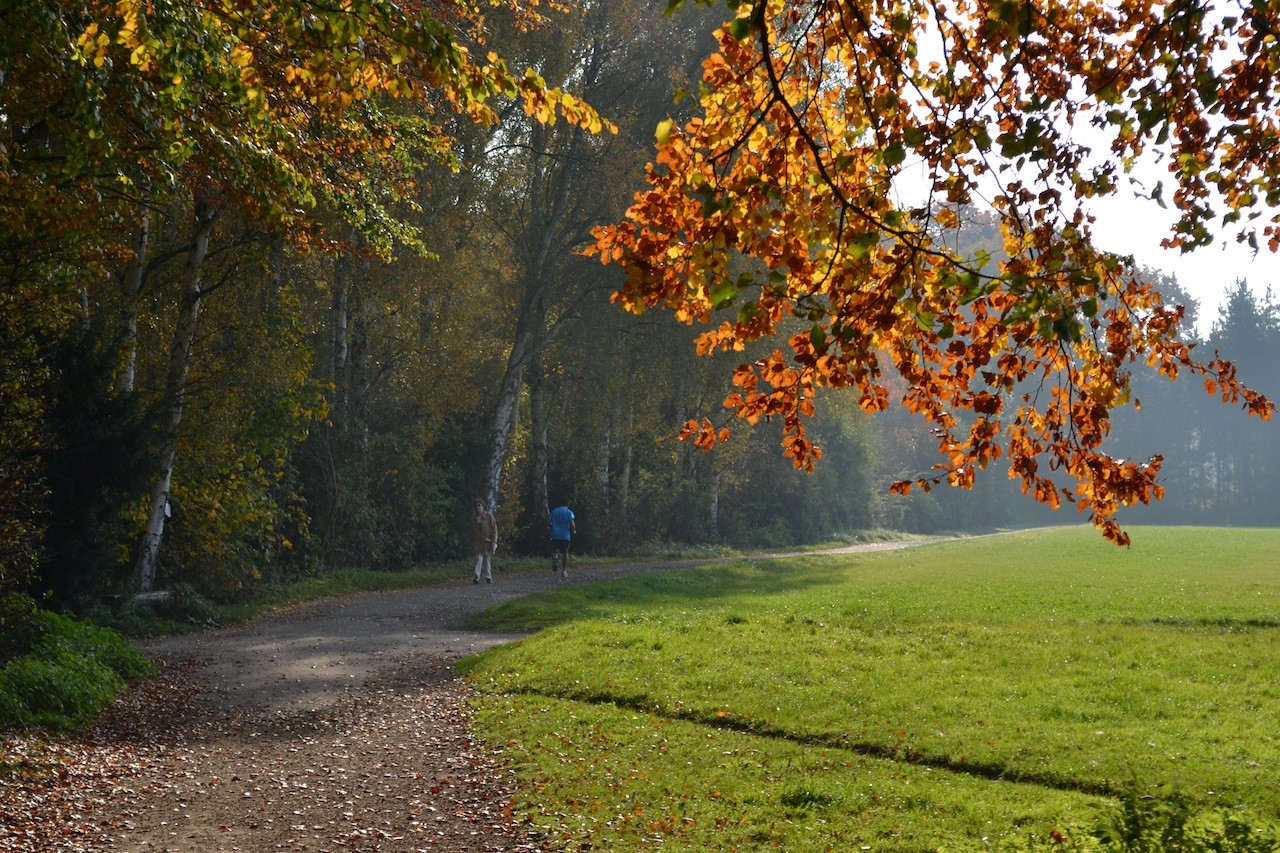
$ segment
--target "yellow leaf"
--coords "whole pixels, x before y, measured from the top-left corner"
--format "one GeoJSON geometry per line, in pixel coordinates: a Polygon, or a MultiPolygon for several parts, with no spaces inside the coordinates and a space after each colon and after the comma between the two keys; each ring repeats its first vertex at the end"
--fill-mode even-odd
{"type": "Polygon", "coordinates": [[[665,146],[669,144],[672,131],[674,127],[674,122],[670,119],[665,119],[658,123],[655,134],[656,141],[659,146],[665,146]]]}
{"type": "Polygon", "coordinates": [[[253,62],[253,53],[247,46],[242,43],[234,46],[230,53],[230,57],[233,64],[242,68],[249,65],[253,62]]]}

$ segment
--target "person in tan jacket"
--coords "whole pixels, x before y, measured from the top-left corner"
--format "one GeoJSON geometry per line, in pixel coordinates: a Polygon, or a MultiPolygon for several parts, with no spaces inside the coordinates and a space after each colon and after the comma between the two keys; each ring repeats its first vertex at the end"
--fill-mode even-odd
{"type": "Polygon", "coordinates": [[[477,498],[473,506],[474,512],[470,519],[470,536],[472,551],[476,558],[474,583],[479,584],[483,572],[486,582],[492,583],[491,557],[496,552],[497,530],[495,516],[487,510],[483,499],[477,498]]]}

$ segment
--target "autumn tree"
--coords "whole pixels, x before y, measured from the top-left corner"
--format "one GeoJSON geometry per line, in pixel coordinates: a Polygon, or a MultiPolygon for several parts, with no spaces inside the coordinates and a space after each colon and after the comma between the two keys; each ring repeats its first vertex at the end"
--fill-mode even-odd
{"type": "MultiPolygon", "coordinates": [[[[511,314],[507,363],[494,399],[488,470],[483,490],[490,503],[496,506],[511,453],[508,444],[518,424],[524,391],[539,399],[542,376],[556,368],[542,361],[542,355],[580,312],[581,301],[613,288],[574,253],[589,242],[592,224],[620,214],[633,185],[619,176],[640,173],[653,125],[680,86],[687,83],[703,32],[685,22],[657,19],[644,2],[584,2],[559,26],[514,39],[503,51],[538,69],[550,84],[572,89],[611,118],[616,133],[591,135],[574,126],[541,124],[513,111],[492,135],[487,159],[477,173],[486,181],[483,209],[509,249],[511,314]]],[[[532,424],[533,453],[545,463],[544,424],[532,424]]],[[[530,502],[536,512],[544,511],[546,486],[541,485],[530,502]]],[[[538,419],[541,409],[534,404],[529,415],[538,419]]]]}
{"type": "MultiPolygon", "coordinates": [[[[6,271],[5,323],[13,327],[14,360],[32,363],[16,374],[14,410],[30,413],[3,443],[5,477],[23,488],[4,486],[5,526],[21,525],[21,553],[33,553],[34,523],[21,520],[21,503],[40,491],[36,429],[46,405],[33,385],[50,375],[39,354],[38,333],[54,341],[106,300],[98,291],[122,269],[120,386],[132,387],[136,298],[145,278],[154,211],[185,205],[190,216],[182,248],[184,293],[171,342],[161,403],[168,415],[157,441],[160,464],[138,563],[142,586],[152,583],[181,433],[193,347],[198,347],[201,310],[212,284],[203,273],[221,222],[232,217],[260,232],[280,235],[297,249],[389,254],[395,246],[419,246],[415,229],[402,218],[423,162],[452,165],[452,127],[458,122],[490,123],[495,115],[485,102],[502,94],[542,121],[563,117],[592,131],[602,125],[592,109],[530,73],[519,75],[483,46],[484,18],[471,4],[443,0],[403,6],[378,0],[356,6],[263,1],[232,6],[175,0],[148,4],[91,1],[52,4],[19,2],[6,9],[0,112],[0,247],[6,271]]],[[[518,24],[538,18],[538,0],[510,0],[518,24]]]]}
{"type": "MultiPolygon", "coordinates": [[[[1215,226],[1254,247],[1280,245],[1280,218],[1264,208],[1280,199],[1276,138],[1275,10],[1256,6],[1218,12],[1199,2],[1145,0],[1104,5],[1077,0],[854,3],[758,0],[729,3],[737,14],[719,30],[719,51],[704,64],[700,114],[685,124],[661,123],[649,185],[620,224],[599,229],[594,252],[629,274],[616,300],[632,312],[663,304],[684,320],[716,324],[698,342],[701,352],[729,349],[776,334],[788,317],[807,323],[769,357],[738,367],[726,406],[748,422],[774,416],[785,423],[784,451],[798,466],[809,469],[821,454],[806,432],[817,388],[855,388],[862,408],[874,413],[890,405],[889,374],[903,377],[902,405],[932,423],[943,459],[934,473],[894,487],[971,486],[977,471],[1002,458],[1024,491],[1051,507],[1073,502],[1113,542],[1128,542],[1115,517],[1121,506],[1161,497],[1159,455],[1140,461],[1115,459],[1103,449],[1112,410],[1129,402],[1132,365],[1148,363],[1165,375],[1199,374],[1208,392],[1266,418],[1273,405],[1240,383],[1231,364],[1215,357],[1198,362],[1178,335],[1182,311],[1166,304],[1126,259],[1094,247],[1090,208],[1131,189],[1133,167],[1149,158],[1168,166],[1167,179],[1139,192],[1181,213],[1165,244],[1190,251],[1213,242],[1215,226]],[[1004,260],[986,270],[987,255],[954,252],[936,238],[955,224],[955,204],[984,203],[1001,218],[1004,260]],[[1103,142],[1096,151],[1073,129],[1083,125],[1103,142]],[[742,273],[729,270],[743,256],[753,263],[742,273]]],[[[702,446],[713,446],[721,431],[710,420],[687,427],[702,446]]]]}

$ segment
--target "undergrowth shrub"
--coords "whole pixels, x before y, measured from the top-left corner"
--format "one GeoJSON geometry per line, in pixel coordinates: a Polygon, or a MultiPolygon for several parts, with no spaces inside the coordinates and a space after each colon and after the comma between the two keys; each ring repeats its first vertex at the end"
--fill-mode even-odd
{"type": "Polygon", "coordinates": [[[218,625],[217,606],[187,583],[177,583],[164,595],[151,598],[132,598],[114,605],[100,604],[86,611],[87,619],[97,625],[106,627],[129,637],[141,637],[187,632],[218,625]]]}
{"type": "Polygon", "coordinates": [[[1253,817],[1245,813],[1225,808],[1199,809],[1177,792],[1169,789],[1143,794],[1133,786],[1121,796],[1117,804],[1104,810],[1094,830],[1100,849],[1109,853],[1215,853],[1272,853],[1280,849],[1280,831],[1273,825],[1255,825],[1253,817]]]}
{"type": "Polygon", "coordinates": [[[5,662],[0,672],[0,727],[10,728],[36,726],[65,729],[89,720],[113,700],[128,680],[140,679],[150,674],[152,665],[116,632],[73,620],[50,612],[37,610],[8,642],[18,653],[5,662]]]}
{"type": "Polygon", "coordinates": [[[1280,827],[1256,815],[1225,807],[1201,807],[1169,787],[1145,794],[1136,784],[1120,794],[1115,802],[1102,807],[1091,826],[1070,828],[1065,832],[1055,831],[1048,840],[1015,845],[1018,852],[1055,850],[1076,853],[1275,853],[1280,850],[1280,827]]]}
{"type": "Polygon", "coordinates": [[[149,609],[156,617],[177,622],[185,622],[192,625],[205,626],[213,623],[215,609],[213,603],[188,584],[178,583],[172,586],[168,596],[135,605],[144,610],[149,609]]]}

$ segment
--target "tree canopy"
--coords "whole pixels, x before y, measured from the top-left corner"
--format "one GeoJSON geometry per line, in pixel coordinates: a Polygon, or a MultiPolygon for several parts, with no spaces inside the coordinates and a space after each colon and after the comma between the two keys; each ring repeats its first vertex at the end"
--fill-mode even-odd
{"type": "MultiPolygon", "coordinates": [[[[1045,523],[1055,505],[1074,502],[1119,542],[1118,508],[1169,492],[1179,498],[1121,513],[1124,520],[1274,522],[1270,424],[1234,416],[1200,388],[1266,416],[1272,407],[1216,355],[1200,364],[1179,337],[1191,314],[1165,305],[1177,279],[1092,249],[1088,210],[1130,190],[1142,157],[1163,156],[1174,172],[1144,192],[1186,211],[1170,244],[1197,248],[1217,229],[1264,248],[1271,237],[1266,91],[1271,45],[1257,12],[1233,22],[1182,6],[959,5],[735,2],[729,23],[718,1],[663,18],[651,0],[281,3],[276,0],[16,0],[0,32],[0,594],[31,589],[61,606],[87,606],[149,578],[225,600],[251,596],[260,585],[353,564],[395,569],[457,553],[472,497],[492,494],[508,553],[544,547],[547,497],[573,500],[583,553],[665,549],[667,543],[773,547],[889,529],[919,532],[1045,523]],[[721,443],[725,400],[744,419],[730,443],[721,443]],[[712,453],[670,441],[683,428],[712,453]],[[1013,479],[975,474],[1008,464],[1013,479]],[[946,479],[974,492],[930,488],[946,479]],[[587,246],[612,266],[577,256],[587,246]]],[[[1257,389],[1274,393],[1275,305],[1243,284],[1210,339],[1257,389]]]]}
{"type": "MultiPolygon", "coordinates": [[[[867,412],[888,407],[892,374],[906,384],[901,403],[932,423],[943,459],[931,474],[897,482],[898,493],[943,482],[968,488],[978,471],[1003,456],[1023,490],[1050,507],[1073,502],[1113,542],[1129,542],[1115,517],[1121,506],[1161,497],[1159,454],[1142,461],[1115,459],[1104,447],[1113,409],[1131,403],[1131,369],[1145,362],[1167,377],[1198,373],[1209,393],[1268,419],[1272,402],[1242,385],[1229,361],[1196,358],[1178,335],[1183,309],[1165,303],[1129,260],[1094,247],[1090,209],[1132,189],[1132,169],[1147,156],[1167,164],[1170,193],[1159,183],[1136,191],[1181,213],[1165,245],[1190,250],[1210,244],[1219,229],[1254,247],[1280,244],[1276,93],[1278,12],[1269,6],[1244,5],[1233,15],[1196,0],[1123,0],[1119,2],[968,0],[879,0],[869,3],[756,0],[729,3],[736,15],[718,31],[718,51],[705,62],[697,116],[683,125],[660,123],[648,185],[620,224],[599,228],[591,251],[628,272],[615,301],[632,312],[665,305],[684,321],[716,324],[698,339],[699,352],[740,349],[751,341],[783,334],[788,346],[736,369],[725,406],[750,423],[778,416],[785,426],[784,451],[798,467],[811,468],[822,452],[806,436],[816,389],[852,387],[867,412]],[[959,205],[987,205],[1001,217],[1003,259],[952,249],[959,205]],[[1107,150],[1079,141],[1085,124],[1107,150]]],[[[705,418],[684,431],[708,448],[728,432],[705,418]]]]}

